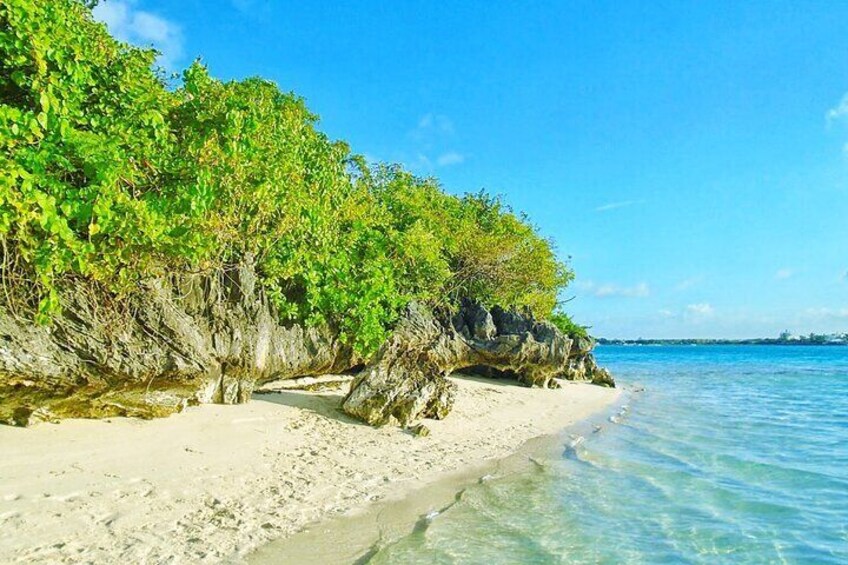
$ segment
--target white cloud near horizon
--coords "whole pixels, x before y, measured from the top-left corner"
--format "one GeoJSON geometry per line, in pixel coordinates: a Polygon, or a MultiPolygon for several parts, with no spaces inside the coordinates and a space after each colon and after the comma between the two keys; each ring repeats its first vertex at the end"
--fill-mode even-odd
{"type": "Polygon", "coordinates": [[[177,64],[183,55],[183,36],[180,26],[158,15],[136,8],[136,0],[107,0],[94,7],[93,14],[95,19],[105,24],[111,34],[121,41],[142,47],[152,47],[159,51],[158,64],[169,70],[174,70],[177,64]]]}
{"type": "Polygon", "coordinates": [[[698,317],[708,317],[713,315],[715,311],[712,305],[708,303],[696,303],[694,304],[690,304],[686,306],[686,313],[693,316],[698,317]]]}
{"type": "Polygon", "coordinates": [[[848,320],[848,308],[835,308],[822,307],[818,308],[808,308],[803,311],[802,316],[803,319],[816,321],[827,320],[848,320]]]}
{"type": "Polygon", "coordinates": [[[791,278],[794,274],[794,270],[787,268],[780,268],[775,274],[775,280],[785,280],[791,278]]]}

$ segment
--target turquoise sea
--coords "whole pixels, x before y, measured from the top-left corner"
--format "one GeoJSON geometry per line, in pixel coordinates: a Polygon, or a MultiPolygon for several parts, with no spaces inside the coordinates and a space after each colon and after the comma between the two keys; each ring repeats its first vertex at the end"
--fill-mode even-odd
{"type": "Polygon", "coordinates": [[[629,390],[618,414],[603,422],[602,429],[582,431],[586,441],[532,471],[484,481],[465,490],[459,502],[371,557],[369,563],[773,563],[848,564],[848,347],[758,346],[675,346],[641,347],[604,346],[597,348],[598,361],[613,371],[620,385],[629,390]]]}

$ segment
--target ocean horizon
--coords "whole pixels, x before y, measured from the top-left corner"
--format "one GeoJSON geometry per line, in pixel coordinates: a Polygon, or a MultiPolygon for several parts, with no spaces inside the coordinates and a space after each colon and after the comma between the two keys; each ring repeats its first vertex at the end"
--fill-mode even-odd
{"type": "Polygon", "coordinates": [[[598,346],[598,361],[611,369],[628,393],[618,412],[586,436],[572,437],[562,456],[526,472],[483,481],[466,489],[457,503],[405,537],[386,545],[366,562],[373,563],[848,563],[848,349],[798,346],[662,346],[658,347],[598,346]]]}

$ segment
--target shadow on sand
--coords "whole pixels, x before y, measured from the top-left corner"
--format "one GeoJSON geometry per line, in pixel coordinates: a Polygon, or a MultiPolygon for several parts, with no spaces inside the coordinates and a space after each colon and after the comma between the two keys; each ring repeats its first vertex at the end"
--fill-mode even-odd
{"type": "MultiPolygon", "coordinates": [[[[296,390],[262,393],[254,393],[251,401],[262,401],[296,408],[312,412],[329,419],[333,419],[347,424],[368,425],[344,413],[341,408],[341,404],[346,394],[346,390],[314,392],[296,390]]],[[[472,381],[489,385],[494,389],[502,387],[506,388],[519,387],[527,387],[511,378],[493,378],[465,373],[452,373],[449,378],[472,381]]]]}
{"type": "Polygon", "coordinates": [[[366,425],[362,422],[344,413],[341,409],[341,404],[344,398],[344,392],[340,391],[322,392],[291,391],[263,393],[255,393],[252,397],[252,401],[263,401],[296,408],[312,412],[329,419],[333,419],[347,424],[366,425]]]}

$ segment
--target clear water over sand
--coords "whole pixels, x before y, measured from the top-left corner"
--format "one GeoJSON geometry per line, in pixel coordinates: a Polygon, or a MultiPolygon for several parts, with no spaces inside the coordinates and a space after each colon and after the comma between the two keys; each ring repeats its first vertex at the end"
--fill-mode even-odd
{"type": "Polygon", "coordinates": [[[611,368],[620,384],[632,389],[625,412],[596,433],[589,433],[578,447],[532,471],[486,481],[467,489],[459,502],[407,536],[382,548],[368,563],[848,563],[848,348],[763,346],[640,347],[605,346],[597,348],[598,361],[611,368]]]}

